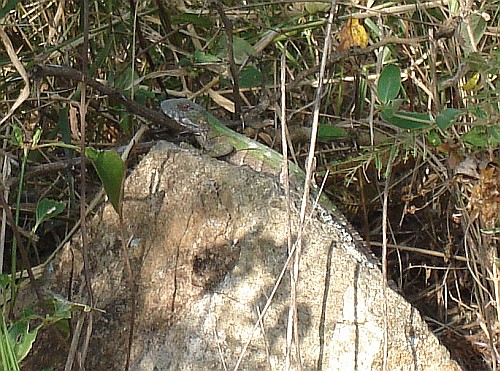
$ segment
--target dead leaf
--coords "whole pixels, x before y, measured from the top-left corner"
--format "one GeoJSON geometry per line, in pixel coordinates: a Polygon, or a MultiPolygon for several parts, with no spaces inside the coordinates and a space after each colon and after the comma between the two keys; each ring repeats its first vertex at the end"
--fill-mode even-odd
{"type": "Polygon", "coordinates": [[[339,34],[339,42],[338,51],[345,51],[355,46],[363,48],[367,47],[369,39],[368,35],[364,27],[360,22],[359,19],[353,18],[349,18],[341,30],[339,34]]]}

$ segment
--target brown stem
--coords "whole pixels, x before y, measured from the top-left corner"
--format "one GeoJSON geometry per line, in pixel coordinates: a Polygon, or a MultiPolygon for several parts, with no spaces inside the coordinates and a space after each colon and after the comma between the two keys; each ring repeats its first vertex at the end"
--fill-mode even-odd
{"type": "MultiPolygon", "coordinates": [[[[177,132],[183,129],[173,120],[169,118],[160,111],[147,108],[126,97],[124,94],[110,87],[100,83],[88,76],[87,76],[85,80],[86,85],[98,91],[123,104],[128,112],[144,118],[154,123],[171,129],[177,132]]],[[[37,65],[35,68],[33,73],[35,78],[42,78],[48,76],[62,77],[68,79],[80,82],[83,80],[82,73],[76,69],[67,66],[57,65],[37,65]]]]}

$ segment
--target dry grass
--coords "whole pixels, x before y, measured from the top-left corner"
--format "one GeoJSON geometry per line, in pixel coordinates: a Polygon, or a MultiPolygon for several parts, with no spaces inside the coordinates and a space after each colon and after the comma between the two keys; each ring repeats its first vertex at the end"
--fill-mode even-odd
{"type": "MultiPolygon", "coordinates": [[[[430,2],[416,10],[412,5],[386,8],[369,14],[364,6],[339,4],[333,26],[338,36],[352,13],[360,13],[371,40],[367,48],[347,47],[337,39],[328,63],[319,124],[343,128],[344,137],[318,143],[316,173],[319,180],[328,174],[326,189],[366,238],[375,253],[381,252],[382,196],[387,183],[389,200],[387,213],[389,252],[387,274],[428,319],[432,329],[466,367],[499,367],[498,342],[500,319],[498,240],[500,177],[497,156],[500,137],[495,130],[499,115],[497,79],[498,71],[499,1],[460,1],[430,2]],[[436,115],[448,106],[465,112],[446,132],[431,128],[409,131],[392,126],[379,119],[376,95],[376,79],[382,67],[391,62],[402,68],[404,96],[399,108],[410,112],[429,112],[436,115]],[[474,76],[481,77],[475,85],[474,76]]],[[[280,141],[274,122],[279,113],[279,63],[281,52],[286,54],[287,116],[293,141],[293,157],[303,164],[308,148],[307,141],[327,18],[321,13],[309,14],[302,3],[257,3],[247,6],[208,7],[202,2],[178,2],[176,6],[161,2],[90,2],[89,23],[89,76],[121,92],[142,104],[157,110],[159,101],[166,96],[186,96],[210,107],[216,116],[227,118],[245,117],[247,133],[271,145],[280,141]],[[228,58],[223,19],[232,24],[234,61],[228,58]],[[230,83],[234,74],[240,75],[239,86],[230,83]]],[[[81,174],[71,168],[78,162],[78,153],[64,149],[31,147],[30,141],[36,128],[42,129],[41,143],[78,143],[80,88],[76,81],[52,76],[23,80],[22,66],[29,74],[37,64],[68,65],[80,70],[83,38],[79,3],[71,1],[21,2],[3,18],[3,49],[12,53],[1,53],[1,113],[10,115],[1,123],[4,195],[19,214],[18,226],[27,236],[34,223],[34,204],[43,196],[66,202],[66,215],[51,222],[32,242],[33,265],[40,264],[78,219],[81,174]],[[13,126],[20,126],[25,148],[12,145],[13,126]],[[26,175],[22,173],[23,158],[27,161],[26,175]],[[29,89],[30,95],[22,96],[23,89],[29,89]],[[43,172],[39,166],[50,164],[43,172]]],[[[142,122],[111,97],[92,89],[88,94],[87,141],[98,148],[124,143],[142,122]]],[[[2,231],[4,270],[11,265],[9,252],[13,237],[4,224],[2,231]]],[[[87,175],[87,182],[95,183],[95,177],[87,175]]]]}

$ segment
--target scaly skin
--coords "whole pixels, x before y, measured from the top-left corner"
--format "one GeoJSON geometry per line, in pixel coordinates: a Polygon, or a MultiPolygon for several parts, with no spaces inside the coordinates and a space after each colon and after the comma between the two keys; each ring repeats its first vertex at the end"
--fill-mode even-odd
{"type": "MultiPolygon", "coordinates": [[[[161,109],[166,115],[175,120],[182,126],[194,134],[201,147],[208,151],[208,153],[214,157],[228,156],[225,158],[231,163],[238,165],[246,165],[259,172],[269,173],[273,175],[280,175],[283,161],[282,155],[268,147],[234,131],[224,125],[216,118],[199,105],[187,99],[170,99],[161,102],[161,109]]],[[[293,163],[289,162],[289,169],[291,178],[295,178],[304,179],[304,174],[300,168],[293,163]]]]}

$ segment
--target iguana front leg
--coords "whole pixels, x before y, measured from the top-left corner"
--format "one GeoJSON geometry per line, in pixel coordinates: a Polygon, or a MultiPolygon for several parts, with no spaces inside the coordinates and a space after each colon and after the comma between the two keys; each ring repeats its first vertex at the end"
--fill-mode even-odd
{"type": "Polygon", "coordinates": [[[208,152],[211,157],[220,157],[228,155],[234,150],[233,144],[225,137],[215,132],[209,123],[209,114],[199,105],[186,99],[172,99],[161,102],[162,111],[168,116],[176,120],[182,126],[195,135],[196,139],[202,148],[208,152]]]}

